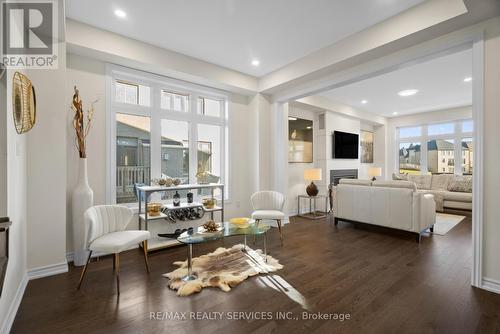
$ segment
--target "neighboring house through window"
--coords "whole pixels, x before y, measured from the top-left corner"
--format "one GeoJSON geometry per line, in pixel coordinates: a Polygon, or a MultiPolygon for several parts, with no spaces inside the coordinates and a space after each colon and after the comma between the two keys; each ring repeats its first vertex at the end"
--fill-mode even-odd
{"type": "Polygon", "coordinates": [[[219,182],[227,184],[227,103],[227,96],[222,92],[175,80],[112,65],[108,65],[108,92],[111,97],[109,105],[111,119],[109,132],[111,143],[110,147],[111,153],[109,164],[108,197],[109,202],[131,204],[138,202],[133,187],[139,184],[150,184],[153,178],[179,178],[183,184],[196,183],[196,173],[208,174],[210,182],[219,182]]]}
{"type": "Polygon", "coordinates": [[[445,173],[456,174],[472,174],[473,166],[473,125],[472,120],[459,121],[408,127],[400,127],[396,131],[398,150],[398,160],[400,173],[424,174],[428,173],[435,174],[441,174],[445,173]]]}

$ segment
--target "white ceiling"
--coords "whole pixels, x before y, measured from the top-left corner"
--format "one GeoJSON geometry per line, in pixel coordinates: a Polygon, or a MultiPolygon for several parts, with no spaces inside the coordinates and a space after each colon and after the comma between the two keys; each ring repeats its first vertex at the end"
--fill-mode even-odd
{"type": "Polygon", "coordinates": [[[463,82],[464,78],[472,76],[472,52],[470,49],[397,70],[319,94],[332,100],[348,105],[357,109],[388,117],[392,117],[416,113],[463,106],[472,104],[472,87],[471,82],[463,82]],[[405,97],[400,97],[397,92],[409,89],[418,89],[419,91],[416,95],[405,97]],[[367,104],[362,104],[361,100],[366,100],[367,104]],[[399,115],[392,115],[395,111],[399,115]]]}
{"type": "Polygon", "coordinates": [[[248,74],[260,77],[307,55],[388,18],[424,1],[420,0],[241,0],[149,0],[145,1],[129,0],[67,0],[67,17],[100,28],[248,74]],[[114,15],[116,8],[127,12],[127,18],[121,19],[114,15]],[[255,67],[250,64],[253,59],[260,59],[260,67],[255,67]]]}

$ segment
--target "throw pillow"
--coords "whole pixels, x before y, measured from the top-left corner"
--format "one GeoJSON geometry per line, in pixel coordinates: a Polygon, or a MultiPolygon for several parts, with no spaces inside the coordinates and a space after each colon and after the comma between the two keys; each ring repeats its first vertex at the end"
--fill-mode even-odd
{"type": "Polygon", "coordinates": [[[455,176],[453,180],[451,182],[448,188],[449,191],[454,192],[459,192],[472,193],[472,176],[455,176]]]}

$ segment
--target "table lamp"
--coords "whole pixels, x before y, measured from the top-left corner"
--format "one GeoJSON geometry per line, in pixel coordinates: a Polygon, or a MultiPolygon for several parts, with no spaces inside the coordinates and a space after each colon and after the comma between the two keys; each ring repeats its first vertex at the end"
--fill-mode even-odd
{"type": "Polygon", "coordinates": [[[306,192],[309,196],[313,197],[317,195],[319,191],[317,187],[314,183],[313,181],[318,181],[322,179],[322,170],[319,168],[316,168],[312,169],[306,169],[304,172],[304,179],[312,182],[306,187],[306,192]]]}
{"type": "Polygon", "coordinates": [[[378,167],[369,167],[368,172],[368,176],[371,177],[371,180],[374,181],[376,180],[376,177],[378,177],[382,175],[382,168],[378,167]]]}

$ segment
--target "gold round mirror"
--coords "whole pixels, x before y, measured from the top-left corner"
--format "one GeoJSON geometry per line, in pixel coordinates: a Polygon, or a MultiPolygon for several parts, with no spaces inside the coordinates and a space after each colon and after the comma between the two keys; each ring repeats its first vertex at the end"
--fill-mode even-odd
{"type": "Polygon", "coordinates": [[[14,121],[17,133],[20,134],[24,133],[32,129],[36,120],[36,99],[34,87],[29,79],[24,75],[16,71],[13,77],[13,93],[12,100],[14,121]]]}

